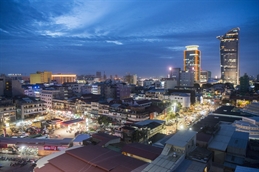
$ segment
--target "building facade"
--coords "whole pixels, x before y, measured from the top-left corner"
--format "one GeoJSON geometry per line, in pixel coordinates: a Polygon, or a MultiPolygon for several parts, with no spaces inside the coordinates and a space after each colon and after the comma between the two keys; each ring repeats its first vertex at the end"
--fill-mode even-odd
{"type": "Polygon", "coordinates": [[[0,121],[5,123],[6,124],[10,122],[12,122],[16,120],[16,107],[12,100],[13,99],[1,99],[0,102],[0,121]]]}
{"type": "Polygon", "coordinates": [[[38,70],[38,72],[31,74],[30,75],[30,82],[31,84],[44,83],[48,83],[52,80],[51,79],[52,72],[45,71],[43,72],[39,72],[38,70]]]}
{"type": "Polygon", "coordinates": [[[136,85],[137,83],[137,75],[136,74],[132,75],[129,74],[124,76],[124,81],[129,84],[133,84],[136,85]]]}
{"type": "Polygon", "coordinates": [[[172,89],[176,86],[178,86],[178,83],[176,79],[172,78],[162,78],[161,81],[161,88],[168,90],[166,89],[172,89]]]}
{"type": "Polygon", "coordinates": [[[194,84],[194,73],[191,71],[181,71],[180,74],[180,86],[185,87],[192,87],[194,84]]]}
{"type": "Polygon", "coordinates": [[[54,96],[55,98],[58,93],[59,95],[59,90],[51,89],[47,90],[42,90],[40,94],[40,100],[41,100],[43,101],[45,106],[48,110],[51,109],[52,109],[52,101],[54,96]]]}
{"type": "Polygon", "coordinates": [[[55,80],[58,84],[62,84],[66,82],[75,82],[76,80],[76,74],[52,74],[52,80],[55,80]]]}
{"type": "Polygon", "coordinates": [[[240,77],[239,82],[240,80],[240,89],[239,89],[241,93],[245,93],[249,91],[249,86],[250,88],[249,81],[249,77],[245,72],[244,76],[240,77]]]}
{"type": "Polygon", "coordinates": [[[184,71],[192,71],[194,74],[194,80],[195,82],[199,82],[200,80],[201,61],[201,53],[198,49],[199,46],[197,45],[188,45],[190,46],[186,46],[186,50],[184,52],[184,71]]]}
{"type": "Polygon", "coordinates": [[[240,29],[237,27],[238,28],[234,28],[229,31],[224,35],[216,37],[220,40],[220,50],[221,74],[221,78],[224,83],[229,82],[235,84],[233,85],[238,85],[239,83],[239,33],[240,29]]]}
{"type": "Polygon", "coordinates": [[[209,71],[201,71],[200,76],[200,83],[207,83],[210,78],[211,80],[211,72],[209,71]]]}
{"type": "Polygon", "coordinates": [[[21,120],[22,119],[23,119],[31,117],[38,115],[41,115],[46,112],[46,109],[43,101],[38,101],[32,98],[26,97],[25,98],[21,98],[16,100],[17,110],[17,114],[21,120]]]}

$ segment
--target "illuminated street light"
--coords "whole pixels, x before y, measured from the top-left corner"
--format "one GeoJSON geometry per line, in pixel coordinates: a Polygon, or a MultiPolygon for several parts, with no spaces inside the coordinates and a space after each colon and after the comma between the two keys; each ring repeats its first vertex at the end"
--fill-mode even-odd
{"type": "Polygon", "coordinates": [[[177,105],[174,101],[173,106],[173,111],[176,112],[176,105],[177,105]]]}

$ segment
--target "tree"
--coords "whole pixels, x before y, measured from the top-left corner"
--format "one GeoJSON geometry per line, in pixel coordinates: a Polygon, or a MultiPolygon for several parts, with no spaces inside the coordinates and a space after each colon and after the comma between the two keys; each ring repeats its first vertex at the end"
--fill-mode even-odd
{"type": "Polygon", "coordinates": [[[97,119],[99,124],[102,124],[107,125],[113,121],[112,118],[111,118],[107,116],[101,115],[101,116],[97,118],[99,119],[97,119]]]}

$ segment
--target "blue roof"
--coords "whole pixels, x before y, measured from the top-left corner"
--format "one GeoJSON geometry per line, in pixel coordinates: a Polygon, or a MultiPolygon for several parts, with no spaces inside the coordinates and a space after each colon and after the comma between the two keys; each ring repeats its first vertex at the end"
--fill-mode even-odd
{"type": "Polygon", "coordinates": [[[240,166],[236,166],[235,172],[258,172],[258,169],[254,168],[240,166]]]}
{"type": "Polygon", "coordinates": [[[228,147],[232,147],[245,149],[247,148],[247,146],[249,139],[249,133],[243,132],[241,132],[235,131],[232,136],[228,144],[228,147]]]}
{"type": "Polygon", "coordinates": [[[191,160],[185,159],[178,167],[175,171],[176,172],[183,172],[187,171],[187,170],[191,164],[193,162],[191,160]]]}
{"type": "Polygon", "coordinates": [[[204,170],[206,166],[206,164],[204,163],[199,162],[191,160],[185,159],[181,162],[181,164],[173,171],[176,172],[200,172],[204,171],[204,170]]]}
{"type": "Polygon", "coordinates": [[[225,162],[236,164],[242,165],[243,163],[244,165],[245,158],[244,157],[240,157],[228,154],[227,154],[225,158],[225,162]]]}
{"type": "Polygon", "coordinates": [[[255,117],[249,117],[252,119],[256,121],[257,122],[259,122],[259,117],[253,116],[255,117]]]}
{"type": "Polygon", "coordinates": [[[82,142],[82,141],[90,138],[91,136],[88,134],[81,134],[77,135],[74,139],[73,142],[82,142]]]}

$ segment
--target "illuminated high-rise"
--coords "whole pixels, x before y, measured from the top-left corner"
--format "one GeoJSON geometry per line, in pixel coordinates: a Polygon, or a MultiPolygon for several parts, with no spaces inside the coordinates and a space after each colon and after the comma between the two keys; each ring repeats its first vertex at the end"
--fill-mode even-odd
{"type": "Polygon", "coordinates": [[[189,72],[193,72],[194,74],[194,80],[195,82],[199,82],[200,81],[200,77],[201,59],[201,53],[198,49],[199,46],[197,45],[188,45],[190,46],[186,46],[186,50],[184,52],[184,71],[189,72]]]}
{"type": "Polygon", "coordinates": [[[239,84],[239,33],[240,29],[237,27],[238,28],[234,28],[229,31],[224,35],[216,37],[220,40],[220,60],[221,74],[221,78],[224,83],[229,82],[229,83],[233,83],[235,85],[239,84]]]}
{"type": "Polygon", "coordinates": [[[38,70],[38,72],[30,74],[30,82],[31,84],[42,83],[48,83],[52,80],[51,79],[52,72],[45,71],[43,72],[39,72],[38,70]]]}

